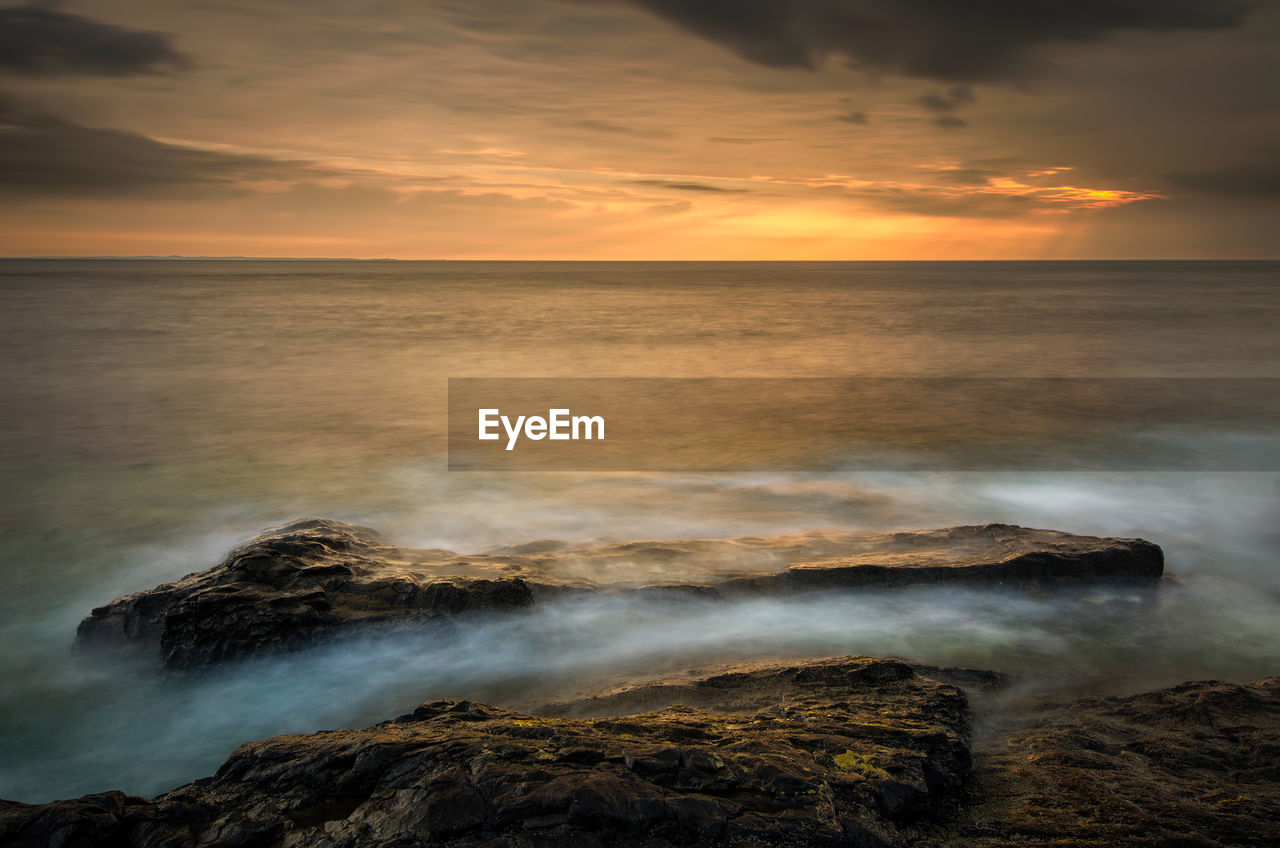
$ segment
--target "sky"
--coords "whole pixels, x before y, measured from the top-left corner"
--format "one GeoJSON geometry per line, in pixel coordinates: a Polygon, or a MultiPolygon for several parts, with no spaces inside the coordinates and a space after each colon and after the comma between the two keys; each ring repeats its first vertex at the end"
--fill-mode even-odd
{"type": "Polygon", "coordinates": [[[1280,257],[1280,0],[363,0],[113,0],[0,6],[0,256],[167,255],[470,259],[834,260],[1280,257]]]}

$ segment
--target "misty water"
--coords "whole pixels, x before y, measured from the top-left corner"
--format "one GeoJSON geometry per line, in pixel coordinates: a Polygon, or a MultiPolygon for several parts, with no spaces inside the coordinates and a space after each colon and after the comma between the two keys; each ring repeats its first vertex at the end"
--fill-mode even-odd
{"type": "Polygon", "coordinates": [[[1008,671],[1040,686],[1120,692],[1197,678],[1245,680],[1280,671],[1280,499],[1273,430],[1194,432],[1176,438],[1257,453],[1259,471],[996,471],[876,473],[830,467],[812,471],[702,474],[446,472],[444,458],[446,377],[732,377],[1280,377],[1280,263],[504,263],[0,261],[0,681],[0,797],[34,802],[115,788],[150,795],[212,772],[238,743],[272,734],[358,726],[393,717],[432,697],[470,697],[524,707],[642,675],[742,659],[864,653],[1008,671]],[[79,658],[69,650],[77,622],[95,605],[214,564],[233,546],[265,527],[310,514],[367,524],[399,544],[477,552],[543,538],[575,542],[769,534],[812,528],[903,529],[998,521],[1084,533],[1145,537],[1165,547],[1170,580],[1154,593],[1104,587],[1046,594],[923,588],[716,604],[606,597],[546,605],[522,614],[480,616],[428,631],[386,631],[190,678],[162,676],[148,658],[79,658]]]}

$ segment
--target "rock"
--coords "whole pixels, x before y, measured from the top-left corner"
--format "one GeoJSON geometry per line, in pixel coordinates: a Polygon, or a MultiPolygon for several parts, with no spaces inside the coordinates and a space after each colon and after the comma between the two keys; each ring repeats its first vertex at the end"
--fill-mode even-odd
{"type": "MultiPolygon", "coordinates": [[[[906,663],[857,657],[790,665],[745,666],[686,684],[645,687],[644,696],[655,703],[676,698],[684,702],[637,714],[583,718],[526,714],[466,701],[430,701],[406,716],[361,730],[286,736],[241,745],[216,773],[151,801],[112,794],[36,806],[9,804],[0,809],[0,843],[78,846],[273,846],[331,848],[421,845],[569,846],[902,845],[907,831],[953,808],[970,767],[966,699],[957,688],[922,675],[906,663]]],[[[601,702],[562,705],[561,713],[600,708],[601,702]]]]}
{"type": "Polygon", "coordinates": [[[998,675],[858,657],[791,664],[754,664],[634,686],[522,713],[468,701],[428,701],[406,716],[367,728],[277,737],[240,746],[214,774],[152,800],[111,792],[37,806],[0,801],[0,845],[18,848],[331,848],[612,846],[618,848],[789,846],[1004,848],[1035,846],[1272,846],[1280,840],[1280,677],[1245,685],[1199,681],[1130,697],[1090,698],[1040,708],[975,751],[970,744],[967,698],[944,677],[982,688],[1001,685],[998,675]]]}
{"type": "Polygon", "coordinates": [[[783,571],[730,578],[717,586],[722,593],[808,591],[846,587],[957,584],[1026,587],[1107,581],[1152,582],[1163,576],[1163,551],[1156,545],[1145,540],[1094,537],[1001,524],[974,525],[940,529],[866,535],[848,541],[854,550],[823,559],[794,563],[783,571]]]}
{"type": "Polygon", "coordinates": [[[1216,682],[1194,682],[1131,697],[1084,700],[1049,708],[978,756],[971,805],[936,835],[936,845],[988,848],[1047,845],[1150,846],[1280,846],[1280,676],[1245,685],[1216,682]]]}
{"type": "Polygon", "coordinates": [[[39,805],[0,801],[0,845],[18,848],[94,848],[119,845],[183,845],[182,835],[208,822],[206,810],[179,803],[160,803],[113,791],[39,805]],[[175,833],[178,842],[166,838],[148,841],[146,834],[175,833]]]}
{"type": "Polygon", "coordinates": [[[651,596],[691,599],[814,591],[832,588],[964,583],[1023,587],[1099,580],[1157,580],[1163,572],[1162,551],[1144,540],[1088,537],[998,524],[870,535],[827,531],[727,540],[674,540],[571,546],[545,541],[471,556],[438,549],[408,550],[385,543],[373,530],[324,519],[306,519],[266,531],[212,568],[99,607],[79,625],[77,645],[126,644],[157,646],[167,668],[185,669],[308,645],[320,638],[368,625],[429,622],[472,611],[524,609],[546,598],[603,590],[637,592],[651,596]]]}
{"type": "Polygon", "coordinates": [[[230,553],[220,565],[155,588],[125,596],[97,609],[78,626],[77,645],[157,644],[167,667],[182,669],[312,644],[319,638],[361,626],[394,622],[424,621],[465,611],[520,608],[532,605],[538,596],[572,590],[571,583],[483,562],[468,563],[446,551],[407,551],[388,544],[368,528],[322,519],[306,519],[268,530],[230,553]]]}

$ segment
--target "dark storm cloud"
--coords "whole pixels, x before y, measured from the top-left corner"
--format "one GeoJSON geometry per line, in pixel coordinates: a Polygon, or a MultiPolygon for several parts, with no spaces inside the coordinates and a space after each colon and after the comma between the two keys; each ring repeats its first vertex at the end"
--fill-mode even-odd
{"type": "Polygon", "coordinates": [[[1268,161],[1238,165],[1205,171],[1174,174],[1169,176],[1169,181],[1180,188],[1207,194],[1243,197],[1280,197],[1280,154],[1268,161]]]}
{"type": "Polygon", "coordinates": [[[173,47],[166,36],[159,33],[131,30],[41,6],[0,7],[0,70],[36,75],[85,74],[120,76],[153,73],[187,64],[186,58],[173,47]]]}
{"type": "Polygon", "coordinates": [[[1034,49],[1048,43],[1094,41],[1116,30],[1156,31],[1223,28],[1237,24],[1251,5],[1247,0],[1066,0],[984,0],[975,3],[956,0],[629,0],[709,41],[721,44],[746,59],[766,66],[816,69],[828,55],[844,55],[853,65],[869,70],[945,81],[970,82],[1019,78],[1035,70],[1034,49]]]}
{"type": "Polygon", "coordinates": [[[84,126],[30,106],[0,93],[0,195],[119,196],[164,193],[239,191],[235,183],[246,180],[295,179],[328,175],[299,162],[287,162],[261,157],[200,150],[161,142],[133,132],[84,126]]]}

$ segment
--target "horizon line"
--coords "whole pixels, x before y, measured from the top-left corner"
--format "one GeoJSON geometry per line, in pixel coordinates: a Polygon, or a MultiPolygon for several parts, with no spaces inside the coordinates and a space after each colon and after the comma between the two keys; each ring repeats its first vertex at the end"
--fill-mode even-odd
{"type": "Polygon", "coordinates": [[[560,263],[616,262],[637,263],[643,262],[660,263],[876,263],[910,262],[929,263],[979,262],[1266,262],[1280,261],[1280,255],[1267,257],[1107,257],[1041,258],[972,258],[950,259],[899,258],[889,259],[637,259],[625,258],[617,259],[477,258],[459,259],[445,258],[341,257],[209,255],[171,255],[24,255],[0,256],[0,261],[212,261],[347,262],[500,262],[523,263],[537,262],[560,263]]]}

